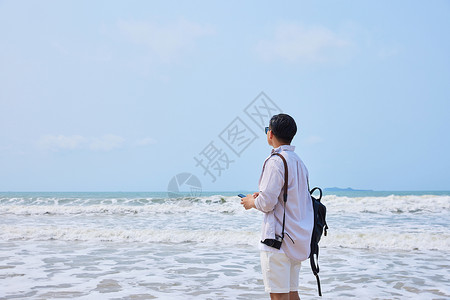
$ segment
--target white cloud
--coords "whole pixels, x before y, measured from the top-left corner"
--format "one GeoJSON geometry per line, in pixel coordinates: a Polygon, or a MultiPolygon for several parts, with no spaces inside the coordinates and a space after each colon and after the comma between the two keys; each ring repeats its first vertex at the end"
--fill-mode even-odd
{"type": "Polygon", "coordinates": [[[109,151],[121,147],[125,140],[125,139],[121,137],[116,135],[109,134],[101,137],[91,139],[89,143],[89,147],[91,150],[104,151],[109,151]]]}
{"type": "Polygon", "coordinates": [[[335,60],[344,49],[348,48],[352,44],[348,40],[340,36],[336,33],[325,27],[317,27],[307,28],[298,24],[288,23],[277,25],[273,39],[262,40],[257,44],[256,49],[262,59],[268,61],[279,59],[289,62],[303,62],[314,63],[335,60]]]}
{"type": "Polygon", "coordinates": [[[181,19],[174,23],[166,25],[162,25],[148,22],[138,21],[119,21],[117,25],[121,33],[128,39],[137,44],[146,46],[151,53],[160,59],[166,62],[170,61],[176,58],[186,50],[193,47],[197,39],[201,37],[213,34],[214,32],[211,27],[202,25],[189,21],[181,19]]]}
{"type": "Polygon", "coordinates": [[[41,148],[54,151],[62,149],[65,150],[71,150],[80,148],[88,141],[85,137],[78,135],[67,136],[63,135],[46,135],[41,137],[37,144],[41,148]]]}

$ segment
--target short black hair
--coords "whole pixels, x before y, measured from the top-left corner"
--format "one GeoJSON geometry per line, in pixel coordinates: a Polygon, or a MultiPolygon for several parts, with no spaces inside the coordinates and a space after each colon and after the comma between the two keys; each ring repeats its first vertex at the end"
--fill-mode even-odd
{"type": "Polygon", "coordinates": [[[294,137],[297,131],[297,127],[294,119],[290,116],[286,114],[273,115],[270,121],[269,126],[273,133],[281,142],[286,143],[290,143],[294,137]]]}

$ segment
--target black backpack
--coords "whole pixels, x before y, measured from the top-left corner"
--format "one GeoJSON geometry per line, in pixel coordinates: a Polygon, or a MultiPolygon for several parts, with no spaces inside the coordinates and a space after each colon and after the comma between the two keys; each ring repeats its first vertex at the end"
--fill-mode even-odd
{"type": "Polygon", "coordinates": [[[319,296],[322,296],[321,289],[320,281],[318,276],[319,270],[318,258],[319,254],[319,242],[323,233],[326,237],[328,227],[325,219],[326,217],[326,209],[325,205],[321,201],[322,195],[322,191],[319,187],[314,187],[310,192],[313,207],[314,215],[314,225],[312,234],[310,247],[311,251],[310,256],[310,263],[312,271],[316,278],[318,289],[319,296]],[[312,195],[317,189],[320,193],[318,200],[312,195]]]}

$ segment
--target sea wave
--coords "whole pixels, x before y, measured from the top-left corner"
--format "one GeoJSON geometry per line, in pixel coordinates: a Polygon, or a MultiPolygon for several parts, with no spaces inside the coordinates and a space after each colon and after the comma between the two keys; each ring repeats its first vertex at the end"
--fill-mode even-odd
{"type": "Polygon", "coordinates": [[[4,225],[0,227],[0,240],[52,240],[75,241],[94,241],[127,242],[149,242],[172,243],[187,243],[191,242],[213,244],[231,244],[229,243],[251,245],[258,239],[259,233],[255,232],[226,230],[215,231],[205,230],[188,230],[174,229],[168,230],[146,229],[121,229],[99,228],[87,228],[52,226],[18,226],[4,225]]]}
{"type": "MultiPolygon", "coordinates": [[[[47,240],[70,241],[99,242],[125,242],[164,243],[199,243],[207,245],[249,245],[256,246],[259,242],[259,232],[255,231],[229,230],[190,230],[172,229],[168,230],[144,229],[124,229],[73,227],[64,226],[25,226],[3,225],[0,228],[0,240],[6,241],[23,240],[47,240]]],[[[320,247],[329,247],[402,250],[433,250],[450,251],[450,233],[410,232],[405,233],[387,232],[382,230],[362,231],[348,231],[334,232],[322,237],[320,247]]]]}
{"type": "Polygon", "coordinates": [[[183,203],[187,202],[208,204],[215,203],[224,203],[228,201],[235,201],[240,198],[236,196],[229,197],[231,196],[212,195],[214,196],[196,197],[162,198],[156,198],[148,197],[144,198],[140,197],[118,197],[114,198],[80,197],[0,197],[0,206],[5,205],[20,205],[39,206],[43,205],[66,206],[79,206],[102,205],[113,205],[136,206],[142,206],[166,203],[183,203]]]}
{"type": "Polygon", "coordinates": [[[334,231],[328,235],[322,237],[320,244],[322,246],[349,248],[384,249],[401,250],[437,250],[450,251],[450,232],[431,232],[427,231],[405,232],[390,231],[385,228],[376,228],[378,229],[362,230],[348,230],[334,231]]]}
{"type": "Polygon", "coordinates": [[[347,197],[330,195],[328,196],[324,196],[322,202],[327,206],[328,212],[333,213],[382,213],[397,214],[410,213],[414,214],[419,213],[438,213],[450,211],[450,196],[424,195],[419,196],[417,195],[402,196],[392,195],[384,197],[347,197]]]}
{"type": "MultiPolygon", "coordinates": [[[[214,212],[235,214],[243,212],[238,196],[217,196],[169,199],[134,198],[95,199],[41,198],[30,199],[18,198],[0,198],[0,215],[10,214],[17,215],[45,215],[102,214],[143,214],[166,213],[181,213],[191,211],[214,212]]],[[[385,197],[356,197],[334,196],[324,196],[322,201],[327,207],[328,214],[374,213],[379,214],[414,214],[445,213],[450,212],[450,196],[423,195],[419,196],[397,196],[393,195],[385,197]]]]}
{"type": "Polygon", "coordinates": [[[237,202],[230,202],[226,204],[216,203],[211,203],[207,204],[188,201],[176,201],[176,202],[156,204],[143,206],[125,205],[90,205],[86,206],[76,205],[67,205],[63,206],[59,205],[0,205],[0,215],[95,215],[99,214],[104,215],[147,215],[162,214],[205,213],[213,213],[236,214],[243,213],[244,211],[241,205],[237,202]]]}

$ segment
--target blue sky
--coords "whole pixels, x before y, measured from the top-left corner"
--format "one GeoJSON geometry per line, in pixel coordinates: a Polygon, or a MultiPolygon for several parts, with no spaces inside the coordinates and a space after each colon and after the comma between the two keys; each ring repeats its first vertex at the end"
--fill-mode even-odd
{"type": "Polygon", "coordinates": [[[204,190],[256,190],[263,161],[270,151],[262,129],[244,110],[263,92],[282,111],[295,117],[299,130],[293,143],[309,170],[311,183],[324,187],[338,186],[382,190],[450,190],[450,141],[449,137],[450,87],[450,1],[284,1],[280,4],[265,1],[0,1],[0,191],[165,191],[172,177],[185,171],[198,177],[204,190]],[[226,141],[231,130],[243,125],[251,136],[242,137],[237,153],[226,141]],[[204,169],[195,161],[208,154],[216,158],[204,169]]]}

